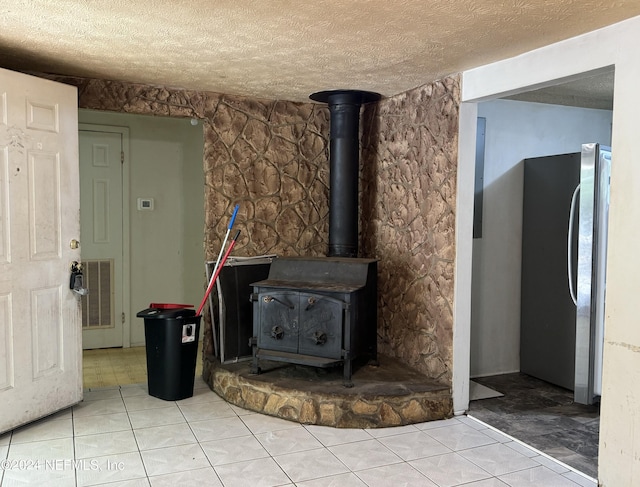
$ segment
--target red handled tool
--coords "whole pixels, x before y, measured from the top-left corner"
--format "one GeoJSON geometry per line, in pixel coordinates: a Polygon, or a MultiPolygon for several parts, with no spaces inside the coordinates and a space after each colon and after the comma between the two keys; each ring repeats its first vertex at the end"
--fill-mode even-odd
{"type": "Polygon", "coordinates": [[[196,316],[200,316],[201,312],[210,293],[214,285],[223,266],[231,252],[240,234],[240,230],[239,229],[231,241],[229,247],[222,258],[219,264],[215,269],[208,286],[202,301],[196,313],[196,316]]]}

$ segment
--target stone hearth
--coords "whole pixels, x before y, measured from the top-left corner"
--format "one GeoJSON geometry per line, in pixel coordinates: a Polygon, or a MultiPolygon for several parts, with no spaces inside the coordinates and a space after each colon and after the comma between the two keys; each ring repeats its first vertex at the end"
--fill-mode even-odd
{"type": "Polygon", "coordinates": [[[354,388],[343,388],[342,368],[324,369],[271,362],[261,362],[262,373],[258,375],[249,374],[249,361],[222,365],[213,356],[204,361],[203,378],[213,390],[230,403],[249,410],[305,424],[313,424],[344,428],[373,428],[398,426],[448,418],[453,415],[450,387],[432,380],[392,358],[379,356],[380,366],[366,365],[356,368],[353,377],[354,388]]]}

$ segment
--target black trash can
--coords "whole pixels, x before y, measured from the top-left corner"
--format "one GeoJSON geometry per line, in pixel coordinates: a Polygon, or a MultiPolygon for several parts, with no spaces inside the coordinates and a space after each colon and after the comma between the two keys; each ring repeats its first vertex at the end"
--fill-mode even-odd
{"type": "Polygon", "coordinates": [[[192,397],[193,391],[197,356],[200,316],[196,316],[195,310],[180,308],[159,308],[151,307],[137,313],[137,317],[144,318],[148,387],[149,395],[165,400],[173,401],[192,397]]]}

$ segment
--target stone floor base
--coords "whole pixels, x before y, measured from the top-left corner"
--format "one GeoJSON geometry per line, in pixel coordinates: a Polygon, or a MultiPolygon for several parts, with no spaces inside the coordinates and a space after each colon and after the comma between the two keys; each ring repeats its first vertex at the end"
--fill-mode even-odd
{"type": "Polygon", "coordinates": [[[230,403],[249,410],[305,424],[313,424],[344,428],[372,428],[397,426],[448,418],[453,415],[452,400],[450,387],[432,380],[392,358],[380,356],[380,366],[364,365],[355,369],[353,376],[354,388],[344,388],[342,378],[342,368],[328,369],[261,361],[262,374],[253,376],[249,371],[249,361],[223,365],[213,357],[204,357],[203,378],[212,389],[230,403]]]}

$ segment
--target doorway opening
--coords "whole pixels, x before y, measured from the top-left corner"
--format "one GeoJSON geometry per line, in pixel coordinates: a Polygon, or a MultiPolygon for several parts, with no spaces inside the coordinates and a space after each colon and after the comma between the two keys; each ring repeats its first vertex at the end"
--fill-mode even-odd
{"type": "Polygon", "coordinates": [[[478,418],[592,476],[597,476],[598,406],[583,407],[574,404],[572,392],[520,373],[520,346],[521,298],[520,293],[522,246],[523,159],[578,152],[582,143],[597,142],[610,145],[613,91],[613,68],[587,74],[570,82],[477,104],[478,116],[486,120],[486,130],[482,192],[483,203],[482,218],[476,221],[483,226],[473,242],[470,372],[472,389],[479,385],[496,390],[505,396],[483,399],[470,398],[469,414],[478,418]],[[545,418],[540,430],[534,424],[536,415],[545,418]],[[560,424],[575,430],[573,434],[563,433],[560,424]],[[531,431],[539,431],[534,442],[531,431]]]}
{"type": "MultiPolygon", "coordinates": [[[[92,255],[82,246],[82,259],[116,262],[122,252],[122,282],[116,280],[112,292],[122,297],[112,299],[113,320],[122,324],[121,345],[103,342],[96,344],[83,339],[84,357],[84,386],[99,387],[146,381],[144,322],[135,315],[153,302],[174,302],[194,304],[201,296],[205,278],[204,255],[204,211],[203,126],[198,120],[119,113],[80,109],[78,113],[81,128],[127,135],[123,150],[121,193],[115,190],[116,184],[104,182],[104,176],[90,186],[98,188],[92,195],[93,200],[108,200],[107,194],[122,201],[122,209],[118,211],[90,211],[89,218],[100,223],[108,212],[112,226],[120,226],[122,243],[113,255],[101,254],[92,255]],[[115,312],[117,299],[121,299],[122,306],[115,312]],[[154,204],[138,204],[139,200],[154,204]]],[[[81,213],[87,213],[85,204],[81,204],[81,213]]],[[[104,298],[104,293],[95,291],[95,296],[104,298]]],[[[104,224],[98,224],[98,230],[106,228],[104,224]]]]}

